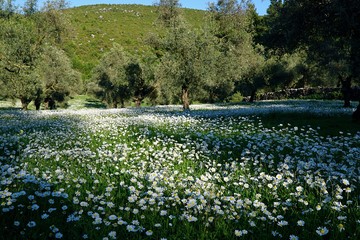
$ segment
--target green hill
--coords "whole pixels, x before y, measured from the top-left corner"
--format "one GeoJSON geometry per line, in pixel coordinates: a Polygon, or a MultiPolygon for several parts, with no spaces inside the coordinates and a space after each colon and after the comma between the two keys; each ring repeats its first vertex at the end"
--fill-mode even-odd
{"type": "MultiPolygon", "coordinates": [[[[69,22],[70,28],[69,38],[66,39],[64,47],[72,60],[74,67],[82,73],[85,81],[91,76],[91,70],[98,62],[102,55],[110,49],[114,43],[118,43],[131,53],[140,53],[148,50],[145,41],[151,34],[159,33],[160,29],[156,23],[157,15],[158,17],[156,6],[132,5],[116,5],[103,4],[99,5],[93,5],[77,7],[64,10],[66,17],[69,22]]],[[[183,16],[190,26],[195,27],[199,27],[204,21],[206,11],[187,9],[182,9],[183,16]]]]}

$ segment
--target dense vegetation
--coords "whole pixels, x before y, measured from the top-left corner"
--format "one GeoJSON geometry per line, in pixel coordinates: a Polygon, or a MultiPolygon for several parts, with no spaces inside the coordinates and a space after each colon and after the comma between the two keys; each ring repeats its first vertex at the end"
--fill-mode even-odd
{"type": "Polygon", "coordinates": [[[345,107],[350,107],[350,100],[359,100],[358,92],[352,88],[359,83],[359,21],[359,11],[357,2],[343,4],[341,0],[323,1],[272,1],[266,16],[258,16],[251,1],[240,1],[232,0],[211,2],[207,11],[181,9],[178,0],[161,0],[154,6],[126,5],[100,5],[86,6],[69,9],[63,0],[49,0],[39,9],[36,0],[27,0],[22,7],[15,8],[12,1],[0,1],[1,28],[0,47],[0,86],[7,90],[0,93],[2,98],[22,100],[24,110],[32,100],[37,107],[54,108],[61,103],[65,103],[72,95],[82,93],[91,94],[102,100],[110,107],[124,106],[134,101],[138,107],[145,99],[148,104],[160,104],[181,103],[187,111],[191,102],[211,102],[240,101],[246,95],[251,102],[261,93],[292,88],[325,87],[340,87],[345,107]],[[115,58],[119,55],[123,56],[119,63],[115,58]],[[43,64],[50,61],[55,64],[43,64]]]}

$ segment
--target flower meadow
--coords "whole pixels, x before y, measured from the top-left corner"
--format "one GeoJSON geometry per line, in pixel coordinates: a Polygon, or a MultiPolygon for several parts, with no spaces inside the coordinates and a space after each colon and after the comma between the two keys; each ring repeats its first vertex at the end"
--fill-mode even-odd
{"type": "Polygon", "coordinates": [[[0,238],[5,239],[292,239],[358,239],[360,232],[359,182],[360,178],[360,134],[342,133],[332,136],[325,136],[319,133],[317,128],[287,124],[265,127],[262,118],[265,114],[290,111],[329,115],[350,110],[336,109],[331,104],[321,107],[302,103],[296,106],[287,104],[252,107],[203,105],[188,113],[181,112],[175,106],[138,109],[100,110],[74,110],[25,112],[14,110],[0,111],[0,238]]]}

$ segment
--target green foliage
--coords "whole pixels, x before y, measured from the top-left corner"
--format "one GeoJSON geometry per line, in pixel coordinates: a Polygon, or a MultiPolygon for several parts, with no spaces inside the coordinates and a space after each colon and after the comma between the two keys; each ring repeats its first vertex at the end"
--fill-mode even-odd
{"type": "Polygon", "coordinates": [[[13,0],[0,0],[0,18],[8,18],[15,13],[16,9],[15,5],[13,0]]]}
{"type": "Polygon", "coordinates": [[[229,44],[237,46],[249,40],[249,36],[248,31],[250,26],[249,22],[250,18],[248,18],[247,13],[248,6],[246,4],[247,1],[242,1],[239,4],[239,0],[228,0],[226,1],[220,0],[215,3],[211,3],[209,7],[210,15],[213,21],[215,29],[214,33],[216,37],[218,37],[220,42],[223,43],[224,50],[229,50],[229,44]]]}
{"type": "Polygon", "coordinates": [[[254,26],[254,7],[247,1],[219,1],[210,5],[210,14],[211,30],[213,34],[217,39],[216,44],[220,53],[220,58],[218,59],[214,69],[216,69],[216,79],[219,79],[215,86],[210,86],[208,89],[210,96],[214,95],[210,101],[219,101],[226,99],[233,93],[235,86],[244,85],[247,81],[251,85],[258,85],[254,76],[256,72],[260,72],[264,61],[260,47],[253,44],[254,26]]]}
{"type": "Polygon", "coordinates": [[[160,82],[159,94],[166,103],[176,102],[181,97],[184,109],[188,109],[189,101],[188,97],[191,96],[191,100],[197,100],[209,102],[225,101],[234,90],[234,83],[242,80],[243,76],[255,65],[260,56],[252,44],[252,23],[251,16],[253,9],[244,1],[240,3],[236,1],[219,1],[215,4],[210,5],[210,10],[206,19],[206,23],[202,28],[195,30],[181,21],[180,17],[172,19],[173,24],[167,24],[167,33],[153,38],[151,42],[156,54],[160,59],[160,63],[157,69],[157,77],[160,82]]]}
{"type": "MultiPolygon", "coordinates": [[[[39,12],[36,0],[27,0],[22,8],[24,15],[17,14],[11,0],[1,0],[0,5],[1,25],[5,25],[0,31],[0,65],[5,71],[0,71],[0,85],[9,90],[2,93],[2,97],[23,99],[24,109],[31,100],[45,99],[47,82],[37,69],[38,59],[49,57],[44,51],[46,45],[52,45],[65,50],[72,62],[64,64],[80,71],[89,92],[96,93],[110,105],[115,106],[131,99],[139,104],[148,96],[153,104],[183,102],[186,110],[191,101],[208,102],[217,102],[228,101],[234,93],[239,92],[244,96],[255,96],[257,91],[275,91],[291,87],[302,87],[324,85],[332,87],[339,81],[343,86],[343,92],[349,100],[351,83],[359,81],[359,29],[357,19],[359,13],[357,5],[341,4],[341,0],[331,0],[326,4],[305,0],[272,1],[266,16],[259,18],[251,1],[217,1],[210,3],[208,11],[199,11],[180,8],[179,1],[166,0],[160,1],[153,6],[127,5],[97,5],[66,9],[67,2],[62,0],[48,0],[39,12]],[[103,70],[111,68],[102,63],[114,44],[120,44],[130,61],[119,68],[118,77],[103,70]],[[107,93],[104,89],[113,89],[107,93]]],[[[61,100],[71,92],[60,85],[57,99],[61,100]]],[[[60,63],[62,58],[53,53],[60,63]]]]}
{"type": "Polygon", "coordinates": [[[43,53],[39,62],[37,65],[37,71],[42,83],[42,93],[39,97],[43,99],[48,103],[53,100],[61,103],[66,101],[68,96],[74,93],[81,93],[81,87],[80,74],[72,69],[71,63],[65,52],[55,47],[48,46],[43,53]]]}
{"type": "Polygon", "coordinates": [[[118,44],[114,44],[114,47],[108,53],[104,55],[99,64],[94,70],[93,77],[93,81],[98,84],[101,89],[101,91],[94,93],[97,95],[111,107],[117,108],[118,104],[121,104],[121,108],[125,106],[125,101],[131,97],[130,91],[129,82],[127,81],[126,68],[129,62],[129,57],[122,47],[118,44]]]}
{"type": "Polygon", "coordinates": [[[47,8],[44,8],[43,12],[37,12],[36,1],[27,1],[23,9],[25,14],[23,15],[17,13],[7,18],[0,18],[0,24],[2,27],[0,30],[0,67],[2,70],[0,73],[0,81],[7,91],[1,93],[4,97],[12,99],[20,99],[23,105],[23,109],[27,109],[28,104],[34,99],[36,107],[39,110],[42,99],[51,99],[52,106],[56,106],[54,101],[64,102],[67,96],[71,93],[74,88],[81,89],[78,84],[79,82],[79,74],[73,71],[70,63],[65,53],[58,50],[54,47],[49,47],[50,45],[59,46],[66,32],[66,23],[56,4],[60,4],[62,1],[47,2],[47,8]]]}
{"type": "Polygon", "coordinates": [[[20,99],[23,104],[23,108],[26,109],[29,102],[30,102],[40,86],[40,82],[34,72],[36,59],[40,56],[42,49],[41,44],[36,33],[36,25],[32,22],[21,16],[17,16],[7,19],[0,19],[0,25],[2,26],[0,30],[0,66],[1,70],[0,75],[0,81],[6,90],[0,93],[5,97],[13,99],[20,99]]]}
{"type": "Polygon", "coordinates": [[[360,18],[360,13],[359,4],[355,1],[349,1],[335,0],[327,1],[326,5],[323,1],[300,0],[302,1],[289,0],[285,1],[272,1],[268,14],[265,18],[265,22],[267,29],[261,42],[269,48],[279,50],[282,54],[285,52],[296,51],[300,48],[308,52],[308,59],[330,72],[338,72],[331,75],[336,76],[340,75],[342,79],[351,76],[355,81],[359,81],[360,72],[358,67],[360,62],[359,41],[360,38],[359,21],[354,20],[360,18]]]}
{"type": "Polygon", "coordinates": [[[133,99],[137,107],[140,107],[142,102],[146,97],[151,95],[155,90],[155,88],[152,84],[154,81],[153,74],[147,76],[139,62],[133,60],[127,65],[125,69],[130,89],[132,93],[133,99]]]}
{"type": "Polygon", "coordinates": [[[166,27],[171,27],[175,25],[178,20],[180,16],[180,7],[179,0],[161,0],[157,3],[156,3],[158,14],[158,20],[166,27]]]}
{"type": "Polygon", "coordinates": [[[240,92],[236,92],[230,97],[229,102],[233,103],[237,103],[242,102],[244,98],[240,92]]]}
{"type": "Polygon", "coordinates": [[[206,81],[211,82],[211,71],[206,71],[211,69],[211,62],[207,62],[210,65],[205,65],[207,57],[214,57],[205,54],[213,54],[211,50],[212,45],[207,43],[197,32],[189,30],[185,24],[173,28],[169,28],[167,34],[157,42],[154,48],[159,49],[163,52],[157,69],[156,76],[160,82],[160,84],[166,86],[166,88],[174,94],[180,96],[185,110],[189,109],[189,92],[195,92],[206,84],[206,81]]]}

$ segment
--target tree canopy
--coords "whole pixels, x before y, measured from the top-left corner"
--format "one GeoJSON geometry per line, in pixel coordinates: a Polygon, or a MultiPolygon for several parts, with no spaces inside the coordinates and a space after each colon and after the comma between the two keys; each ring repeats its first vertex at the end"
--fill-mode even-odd
{"type": "MultiPolygon", "coordinates": [[[[0,81],[7,91],[0,93],[4,97],[12,99],[20,99],[23,109],[27,109],[29,103],[34,100],[37,109],[39,109],[39,101],[42,99],[41,94],[47,94],[46,98],[51,95],[54,100],[61,102],[65,100],[65,96],[70,94],[69,88],[71,85],[78,84],[80,80],[79,75],[73,71],[70,61],[66,54],[57,49],[61,46],[61,37],[64,33],[65,25],[61,16],[55,8],[45,9],[41,12],[38,12],[37,5],[37,1],[29,1],[24,4],[24,14],[20,14],[15,12],[11,15],[0,17],[0,67],[2,70],[0,73],[0,81]],[[48,85],[49,81],[54,81],[57,83],[52,86],[52,92],[50,95],[48,85]],[[72,75],[70,86],[68,76],[72,75]],[[50,75],[43,75],[45,71],[50,75]],[[49,45],[54,45],[54,47],[49,47],[49,45]]],[[[7,1],[6,8],[2,8],[2,12],[10,8],[12,1],[7,1]]],[[[56,4],[58,1],[52,1],[51,4],[56,4]]]]}
{"type": "MultiPolygon", "coordinates": [[[[318,1],[302,0],[271,0],[266,16],[258,16],[252,2],[248,0],[219,0],[211,2],[203,15],[202,24],[190,25],[183,16],[185,11],[177,0],[160,0],[155,4],[157,17],[152,24],[158,27],[148,38],[142,49],[125,50],[122,43],[111,38],[115,43],[110,50],[97,49],[96,56],[103,56],[92,70],[92,79],[83,78],[87,86],[85,91],[94,93],[111,107],[123,106],[132,101],[139,107],[147,97],[154,104],[182,103],[184,110],[189,110],[191,102],[222,102],[236,99],[233,95],[249,96],[252,102],[260,92],[277,91],[292,87],[341,86],[345,106],[350,106],[350,101],[359,98],[353,90],[353,85],[360,83],[360,42],[360,10],[356,0],[322,0],[318,1]]],[[[0,86],[8,90],[1,93],[1,97],[21,100],[24,110],[32,100],[38,108],[39,102],[50,108],[49,99],[58,102],[66,101],[76,88],[82,90],[79,74],[73,70],[73,64],[79,65],[77,53],[72,50],[83,43],[65,45],[64,40],[69,42],[77,37],[74,28],[66,19],[68,2],[63,0],[48,0],[40,8],[37,0],[26,0],[22,7],[16,7],[13,0],[0,0],[0,69],[0,86]]],[[[91,38],[88,43],[96,48],[98,42],[93,42],[91,38]]],[[[99,39],[107,38],[104,33],[99,39]]],[[[114,31],[121,31],[120,25],[114,31]]]]}

